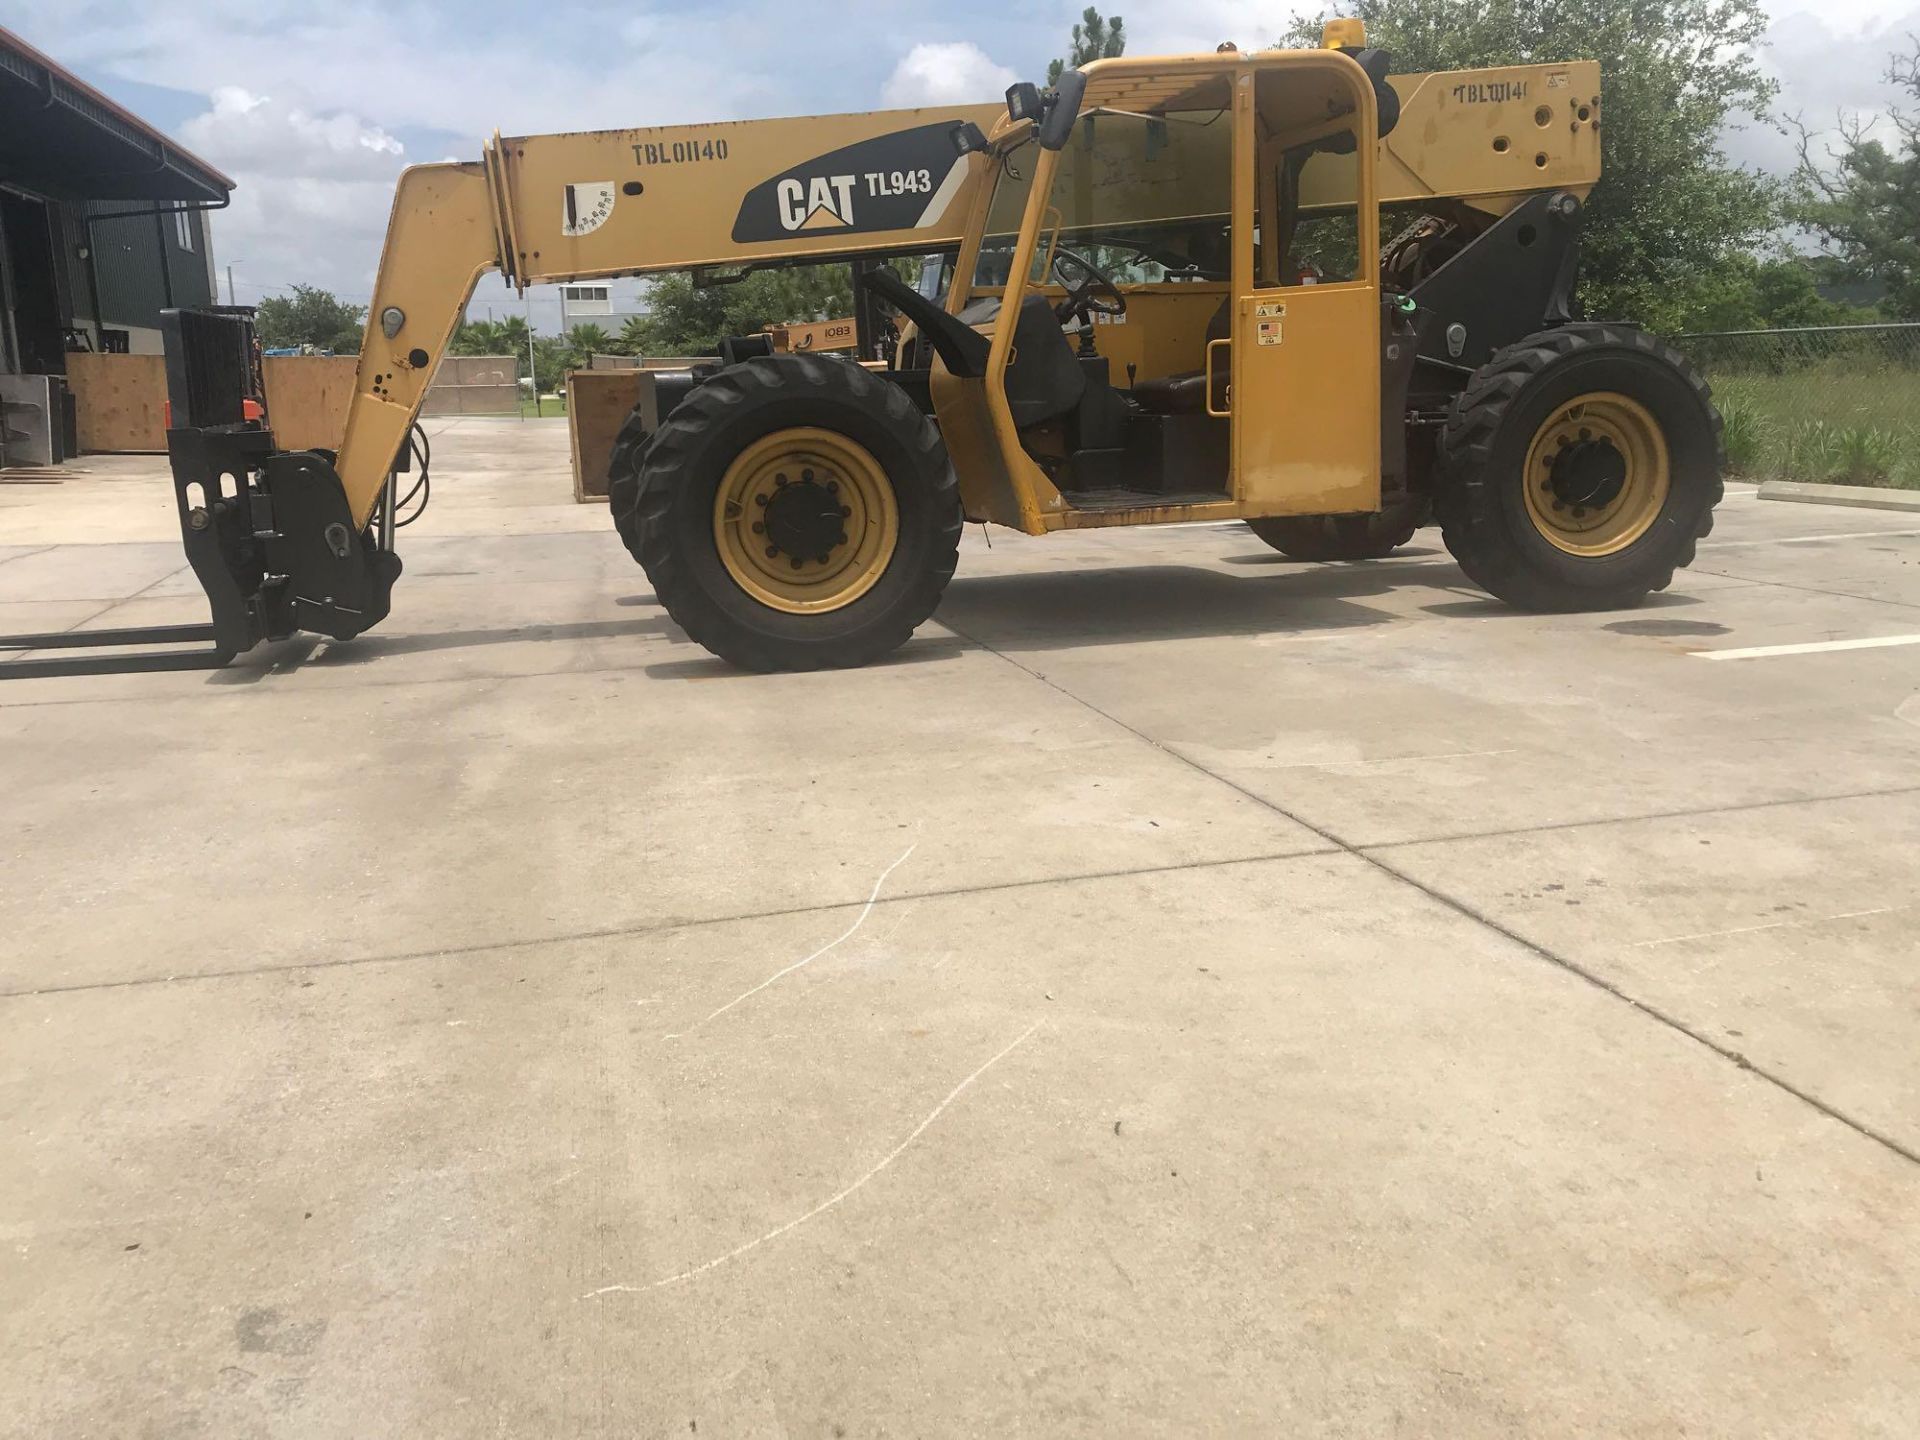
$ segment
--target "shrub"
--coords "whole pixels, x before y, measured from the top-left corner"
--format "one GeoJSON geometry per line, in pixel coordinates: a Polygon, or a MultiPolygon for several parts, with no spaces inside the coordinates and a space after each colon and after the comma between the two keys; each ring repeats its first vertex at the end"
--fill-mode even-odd
{"type": "Polygon", "coordinates": [[[1840,430],[1824,421],[1816,419],[1799,423],[1789,431],[1782,451],[1780,469],[1787,478],[1800,481],[1819,482],[1828,480],[1841,467],[1843,450],[1840,430]]]}
{"type": "Polygon", "coordinates": [[[1841,432],[1838,446],[1840,463],[1835,477],[1839,482],[1858,485],[1886,485],[1902,457],[1899,439],[1892,431],[1873,426],[1853,426],[1841,432]]]}
{"type": "Polygon", "coordinates": [[[1912,490],[1920,490],[1920,431],[1911,430],[1905,435],[1901,453],[1888,482],[1895,487],[1912,490]]]}
{"type": "Polygon", "coordinates": [[[1719,406],[1723,422],[1723,441],[1728,472],[1739,475],[1757,473],[1762,467],[1763,458],[1770,447],[1773,425],[1757,407],[1739,397],[1728,397],[1719,406]]]}

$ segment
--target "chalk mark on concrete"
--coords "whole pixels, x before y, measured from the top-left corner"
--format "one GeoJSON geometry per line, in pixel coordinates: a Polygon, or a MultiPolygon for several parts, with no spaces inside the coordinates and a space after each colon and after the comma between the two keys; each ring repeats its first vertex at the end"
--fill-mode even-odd
{"type": "Polygon", "coordinates": [[[802,959],[783,968],[712,1012],[685,1031],[667,1035],[668,1040],[678,1039],[701,1028],[789,974],[802,968],[828,953],[859,930],[871,912],[889,875],[917,849],[917,840],[879,875],[863,908],[852,924],[837,937],[802,959]]]}
{"type": "Polygon", "coordinates": [[[644,1284],[615,1283],[582,1294],[582,1300],[618,1293],[640,1293],[682,1283],[728,1263],[784,1235],[842,1203],[888,1168],[969,1088],[991,1068],[1031,1037],[1045,1021],[1036,1021],[954,1087],[897,1146],[852,1183],[803,1214],[723,1254],[687,1270],[644,1284]]]}

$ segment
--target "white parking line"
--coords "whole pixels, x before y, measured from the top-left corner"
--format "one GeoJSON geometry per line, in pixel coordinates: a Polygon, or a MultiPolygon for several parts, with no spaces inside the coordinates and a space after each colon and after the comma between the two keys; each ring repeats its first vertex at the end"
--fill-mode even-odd
{"type": "Polygon", "coordinates": [[[1842,532],[1756,539],[1732,540],[1709,540],[1700,542],[1700,548],[1723,548],[1746,547],[1779,544],[1800,544],[1827,541],[1906,537],[1920,536],[1920,529],[1889,529],[1861,532],[1842,532]]]}
{"type": "Polygon", "coordinates": [[[1369,759],[1333,760],[1318,762],[1288,762],[1270,768],[1278,769],[1301,768],[1325,768],[1382,765],[1386,764],[1495,756],[1517,753],[1514,748],[1462,752],[1449,752],[1381,757],[1369,759]]]}
{"type": "Polygon", "coordinates": [[[1666,937],[1636,942],[1635,948],[1643,948],[1749,934],[1780,928],[1809,926],[1856,918],[1870,917],[1907,910],[1914,907],[1902,904],[1824,916],[1795,918],[1716,931],[1666,937]]]}
{"type": "Polygon", "coordinates": [[[1920,633],[1892,636],[1766,646],[1691,651],[1693,657],[1717,661],[1750,659],[1901,646],[1920,644],[1920,633]]]}

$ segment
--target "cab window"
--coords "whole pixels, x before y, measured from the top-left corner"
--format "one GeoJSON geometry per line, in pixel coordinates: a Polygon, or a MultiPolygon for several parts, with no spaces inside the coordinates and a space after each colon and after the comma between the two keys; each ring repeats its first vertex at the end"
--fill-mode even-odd
{"type": "Polygon", "coordinates": [[[1344,93],[1340,75],[1271,68],[1258,73],[1255,83],[1255,195],[1257,235],[1254,284],[1261,289],[1348,282],[1361,277],[1358,216],[1360,124],[1351,96],[1344,93]]]}

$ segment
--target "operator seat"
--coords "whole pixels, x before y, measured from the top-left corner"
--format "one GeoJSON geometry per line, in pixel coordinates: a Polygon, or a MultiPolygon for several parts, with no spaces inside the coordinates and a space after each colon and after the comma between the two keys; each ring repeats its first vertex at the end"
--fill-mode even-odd
{"type": "MultiPolygon", "coordinates": [[[[1206,373],[1204,368],[1136,382],[1130,393],[1139,408],[1151,414],[1201,414],[1207,410],[1206,373]]],[[[1232,296],[1224,298],[1207,325],[1205,334],[1207,343],[1230,337],[1232,296]]],[[[1214,374],[1214,409],[1225,409],[1226,387],[1231,377],[1230,350],[1227,364],[1216,366],[1214,374]]]]}

